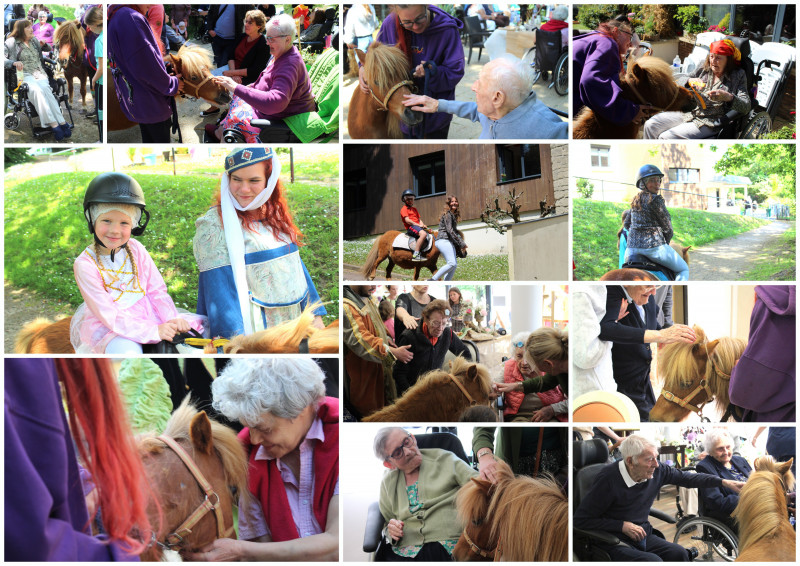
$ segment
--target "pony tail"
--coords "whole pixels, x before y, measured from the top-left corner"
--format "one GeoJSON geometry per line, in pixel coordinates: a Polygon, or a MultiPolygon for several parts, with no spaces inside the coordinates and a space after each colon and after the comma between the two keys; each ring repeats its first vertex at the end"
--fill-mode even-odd
{"type": "Polygon", "coordinates": [[[64,385],[69,411],[70,428],[84,466],[88,469],[97,488],[104,526],[111,540],[120,542],[124,551],[137,555],[147,548],[153,530],[147,515],[147,507],[151,492],[131,431],[125,406],[115,378],[106,359],[94,358],[56,358],[55,363],[58,375],[64,385]]]}

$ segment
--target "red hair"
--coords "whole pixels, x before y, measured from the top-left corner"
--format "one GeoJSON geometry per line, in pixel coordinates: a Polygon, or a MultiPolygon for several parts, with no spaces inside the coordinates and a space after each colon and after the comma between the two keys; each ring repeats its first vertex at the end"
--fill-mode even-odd
{"type": "MultiPolygon", "coordinates": [[[[400,18],[396,11],[392,13],[395,19],[395,23],[397,40],[396,46],[404,52],[408,60],[409,66],[413,68],[413,60],[410,47],[411,41],[411,31],[404,28],[400,22],[400,18]]],[[[427,4],[426,9],[427,11],[427,4]]]]}
{"type": "MultiPolygon", "coordinates": [[[[265,204],[257,209],[249,211],[236,210],[243,227],[251,231],[255,231],[258,222],[270,228],[276,239],[280,239],[281,235],[289,236],[291,242],[297,245],[302,245],[303,235],[295,224],[287,203],[282,182],[279,178],[272,194],[265,204]]],[[[272,160],[263,162],[265,166],[265,178],[269,179],[272,172],[272,160]]],[[[221,195],[219,188],[214,195],[214,206],[220,207],[221,195]]],[[[219,212],[221,217],[221,208],[219,212]]]]}
{"type": "Polygon", "coordinates": [[[70,428],[84,466],[90,473],[97,488],[104,527],[112,541],[121,541],[124,551],[138,555],[148,547],[152,530],[147,514],[147,508],[151,492],[133,437],[121,393],[107,360],[98,358],[56,358],[55,365],[60,379],[64,384],[69,412],[70,428]]]}

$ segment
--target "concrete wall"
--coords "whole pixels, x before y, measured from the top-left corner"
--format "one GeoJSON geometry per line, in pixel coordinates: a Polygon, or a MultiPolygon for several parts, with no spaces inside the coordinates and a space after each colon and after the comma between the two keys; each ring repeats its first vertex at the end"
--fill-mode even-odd
{"type": "Polygon", "coordinates": [[[552,165],[553,187],[556,209],[556,213],[562,213],[568,211],[569,201],[569,153],[567,144],[553,144],[551,147],[551,159],[552,165]]]}
{"type": "Polygon", "coordinates": [[[565,211],[555,216],[542,218],[516,224],[507,232],[509,255],[509,270],[510,280],[545,281],[564,281],[569,279],[569,258],[568,215],[565,211]]]}

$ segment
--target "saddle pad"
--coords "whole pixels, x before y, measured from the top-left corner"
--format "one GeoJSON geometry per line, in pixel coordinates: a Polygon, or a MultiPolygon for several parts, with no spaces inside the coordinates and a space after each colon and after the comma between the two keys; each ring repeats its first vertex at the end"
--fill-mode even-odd
{"type": "MultiPolygon", "coordinates": [[[[413,239],[405,233],[400,233],[394,240],[392,245],[394,249],[401,249],[411,251],[413,251],[412,245],[415,246],[416,238],[413,239]]],[[[426,242],[421,251],[422,253],[426,253],[431,250],[433,238],[428,237],[426,242]]]]}
{"type": "Polygon", "coordinates": [[[638,254],[633,254],[628,261],[623,264],[621,268],[633,268],[651,272],[662,272],[667,278],[667,280],[675,280],[675,273],[671,270],[662,265],[655,262],[645,256],[638,254]]]}

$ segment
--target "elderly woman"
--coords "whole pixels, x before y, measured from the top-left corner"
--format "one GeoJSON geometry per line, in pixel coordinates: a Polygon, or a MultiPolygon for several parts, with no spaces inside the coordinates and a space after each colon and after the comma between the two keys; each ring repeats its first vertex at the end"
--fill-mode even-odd
{"type": "Polygon", "coordinates": [[[688,84],[703,97],[705,109],[702,104],[690,113],[674,112],[666,112],[655,115],[646,122],[643,130],[645,139],[692,139],[712,137],[722,129],[722,117],[732,109],[743,115],[750,111],[751,103],[747,88],[746,73],[740,68],[741,54],[729,38],[711,43],[709,54],[704,63],[691,73],[688,84]]]}
{"type": "Polygon", "coordinates": [[[560,31],[562,38],[562,47],[567,47],[569,35],[569,23],[566,21],[569,16],[569,8],[565,5],[558,5],[552,12],[551,19],[543,24],[540,29],[543,31],[560,31]]]}
{"type": "MultiPolygon", "coordinates": [[[[699,462],[696,467],[698,472],[719,476],[724,479],[745,482],[753,470],[747,461],[741,456],[733,455],[734,442],[729,433],[723,429],[715,428],[706,433],[704,441],[704,449],[708,456],[699,462]]],[[[735,521],[730,516],[738,503],[739,499],[739,494],[723,486],[702,488],[699,491],[699,496],[704,506],[703,514],[718,519],[733,529],[736,529],[735,521]]]]}
{"type": "Polygon", "coordinates": [[[432,301],[421,311],[421,324],[413,329],[407,328],[396,338],[397,347],[410,346],[409,350],[413,353],[413,358],[407,363],[395,363],[393,374],[397,387],[398,396],[414,385],[422,374],[443,367],[447,351],[471,360],[471,355],[463,343],[454,332],[452,328],[446,328],[447,319],[450,314],[447,301],[437,299],[432,301]]]}
{"type": "MultiPolygon", "coordinates": [[[[294,223],[284,195],[285,191],[280,180],[280,163],[276,154],[269,147],[255,146],[235,150],[226,157],[224,173],[212,207],[196,223],[194,254],[199,269],[198,312],[209,317],[211,335],[229,337],[240,334],[249,334],[298,317],[306,307],[321,300],[299,253],[302,234],[294,223]]],[[[315,311],[315,326],[323,328],[321,316],[327,313],[321,305],[315,311]]]]}
{"type": "Polygon", "coordinates": [[[525,355],[530,365],[546,373],[540,377],[532,377],[521,382],[496,384],[496,389],[500,392],[521,391],[526,394],[550,390],[559,385],[565,396],[568,396],[568,373],[569,369],[568,346],[568,335],[565,330],[550,328],[540,328],[530,334],[525,344],[525,355]]]}
{"type": "Polygon", "coordinates": [[[548,139],[567,139],[568,125],[540,101],[532,90],[532,78],[529,66],[512,55],[505,54],[484,66],[472,87],[477,102],[437,99],[419,95],[405,95],[404,104],[413,110],[429,113],[448,113],[476,122],[480,122],[482,129],[479,139],[518,139],[529,138],[534,131],[537,138],[548,139]]]}
{"type": "Polygon", "coordinates": [[[452,552],[461,533],[460,524],[456,517],[455,496],[460,488],[478,473],[450,451],[438,449],[419,449],[413,435],[398,427],[387,427],[379,430],[374,441],[374,453],[389,471],[382,480],[379,502],[381,514],[388,521],[384,533],[391,542],[391,552],[387,551],[383,559],[393,561],[450,561],[452,552]]]}
{"type": "Polygon", "coordinates": [[[51,46],[53,45],[53,39],[54,29],[52,25],[47,22],[48,13],[44,11],[40,11],[38,14],[38,20],[32,27],[34,35],[40,43],[45,43],[51,46]]]}
{"type": "Polygon", "coordinates": [[[228,418],[245,426],[239,435],[249,454],[248,484],[252,497],[241,497],[239,508],[239,540],[220,538],[196,553],[188,553],[189,560],[228,561],[333,561],[338,559],[339,537],[338,513],[339,457],[339,399],[325,397],[324,374],[313,360],[305,358],[271,358],[249,359],[233,359],[212,384],[213,406],[228,418]]]}
{"type": "Polygon", "coordinates": [[[31,23],[27,20],[19,20],[15,22],[13,30],[4,45],[4,65],[6,69],[14,68],[23,72],[24,83],[28,85],[28,98],[36,109],[42,127],[51,127],[56,141],[71,137],[72,133],[70,127],[66,122],[51,88],[47,75],[42,65],[42,51],[50,52],[50,46],[46,44],[42,45],[35,37],[31,23]]]}
{"type": "Polygon", "coordinates": [[[304,62],[297,48],[292,45],[295,33],[295,22],[289,14],[280,14],[269,21],[266,27],[266,40],[270,49],[271,57],[265,69],[251,86],[239,84],[232,78],[227,76],[213,77],[214,82],[228,89],[233,95],[229,113],[212,133],[213,124],[207,131],[219,140],[225,129],[236,129],[244,135],[247,143],[258,143],[259,128],[253,127],[249,123],[254,119],[278,119],[314,111],[316,107],[311,88],[311,84],[304,62]]]}
{"type": "MultiPolygon", "coordinates": [[[[560,389],[556,386],[555,388],[537,393],[526,394],[521,391],[510,391],[505,394],[504,420],[509,421],[546,421],[557,420],[563,422],[567,421],[568,403],[560,389]]],[[[510,347],[509,358],[504,364],[503,383],[517,383],[540,376],[536,368],[531,366],[525,356],[525,344],[530,333],[522,332],[515,335],[512,339],[510,347]]]]}

